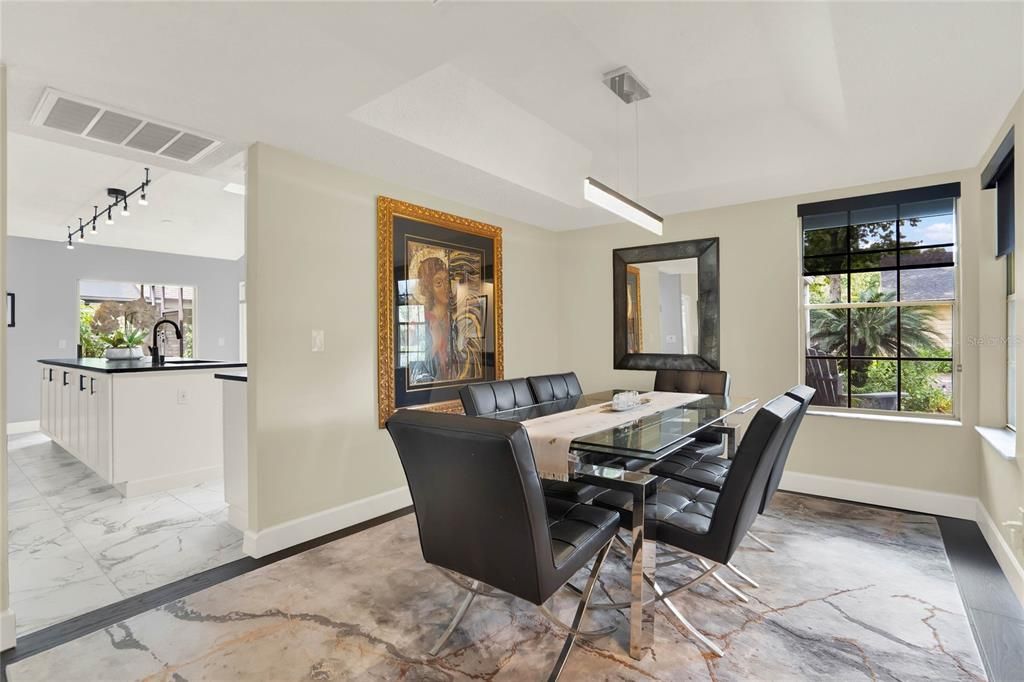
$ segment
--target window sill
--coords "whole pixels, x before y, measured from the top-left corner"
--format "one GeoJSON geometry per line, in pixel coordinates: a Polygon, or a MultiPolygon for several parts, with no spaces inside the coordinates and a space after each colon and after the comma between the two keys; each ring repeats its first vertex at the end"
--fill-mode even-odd
{"type": "Polygon", "coordinates": [[[830,417],[846,419],[922,424],[942,426],[962,426],[962,422],[952,417],[946,417],[900,416],[858,412],[843,412],[819,410],[808,410],[807,415],[830,417]]]}
{"type": "Polygon", "coordinates": [[[1016,436],[1015,432],[1008,428],[976,426],[975,429],[980,435],[984,441],[990,445],[1003,459],[1011,461],[1016,459],[1016,436]]]}

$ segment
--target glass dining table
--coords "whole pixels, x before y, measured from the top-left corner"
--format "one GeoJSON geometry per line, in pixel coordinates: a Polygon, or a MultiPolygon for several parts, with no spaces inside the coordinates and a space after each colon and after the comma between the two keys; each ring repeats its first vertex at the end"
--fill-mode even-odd
{"type": "MultiPolygon", "coordinates": [[[[572,465],[569,480],[632,493],[630,577],[631,586],[629,651],[632,658],[639,659],[653,646],[654,605],[651,599],[645,607],[643,592],[645,556],[645,537],[644,511],[647,496],[655,492],[660,479],[646,471],[650,466],[692,442],[699,432],[715,432],[725,434],[726,454],[731,457],[735,452],[739,426],[728,422],[730,417],[747,413],[759,404],[757,399],[710,395],[695,399],[692,395],[679,394],[679,405],[668,407],[654,414],[632,417],[628,411],[621,413],[622,422],[616,426],[574,438],[571,442],[569,456],[572,465]],[[630,471],[620,466],[623,461],[630,461],[630,471]]],[[[616,389],[479,416],[521,422],[550,415],[610,403],[616,389]]],[[[648,576],[652,580],[656,560],[654,543],[650,542],[647,551],[648,576]]]]}

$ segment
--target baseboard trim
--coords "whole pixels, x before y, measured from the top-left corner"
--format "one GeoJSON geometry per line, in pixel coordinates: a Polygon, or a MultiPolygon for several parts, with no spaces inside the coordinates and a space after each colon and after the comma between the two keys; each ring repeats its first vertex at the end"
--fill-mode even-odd
{"type": "Polygon", "coordinates": [[[243,551],[251,557],[259,558],[295,545],[383,515],[411,505],[411,498],[408,488],[404,486],[316,513],[258,531],[247,530],[243,540],[243,551]]]}
{"type": "Polygon", "coordinates": [[[39,420],[30,420],[32,421],[13,422],[7,424],[7,434],[12,435],[28,433],[42,430],[41,429],[39,420]]]}
{"type": "Polygon", "coordinates": [[[999,527],[979,498],[976,502],[976,517],[979,528],[1019,601],[1024,605],[1024,568],[1001,532],[999,527]]]}
{"type": "Polygon", "coordinates": [[[917,512],[976,521],[977,498],[972,497],[849,479],[786,471],[783,476],[780,487],[784,490],[917,512]]]}
{"type": "Polygon", "coordinates": [[[124,497],[129,498],[161,492],[223,478],[223,466],[215,466],[153,478],[130,481],[113,485],[124,497]]]}
{"type": "Polygon", "coordinates": [[[5,651],[15,646],[16,642],[16,618],[15,613],[11,608],[0,612],[0,651],[5,651]]]}

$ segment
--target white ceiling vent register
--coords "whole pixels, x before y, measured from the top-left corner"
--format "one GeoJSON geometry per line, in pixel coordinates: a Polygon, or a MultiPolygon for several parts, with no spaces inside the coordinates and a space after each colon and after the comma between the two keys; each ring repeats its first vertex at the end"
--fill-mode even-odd
{"type": "Polygon", "coordinates": [[[154,120],[122,110],[116,110],[103,104],[48,88],[44,93],[31,120],[31,124],[61,131],[81,137],[151,154],[190,164],[195,162],[220,146],[222,142],[183,128],[154,120]]]}

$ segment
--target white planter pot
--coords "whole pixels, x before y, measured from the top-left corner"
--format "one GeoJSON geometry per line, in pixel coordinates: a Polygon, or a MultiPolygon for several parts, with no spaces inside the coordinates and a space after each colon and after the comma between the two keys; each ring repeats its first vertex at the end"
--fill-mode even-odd
{"type": "Polygon", "coordinates": [[[139,359],[143,357],[143,349],[140,347],[134,347],[132,348],[109,348],[105,350],[104,355],[107,359],[114,360],[126,360],[139,359]]]}

